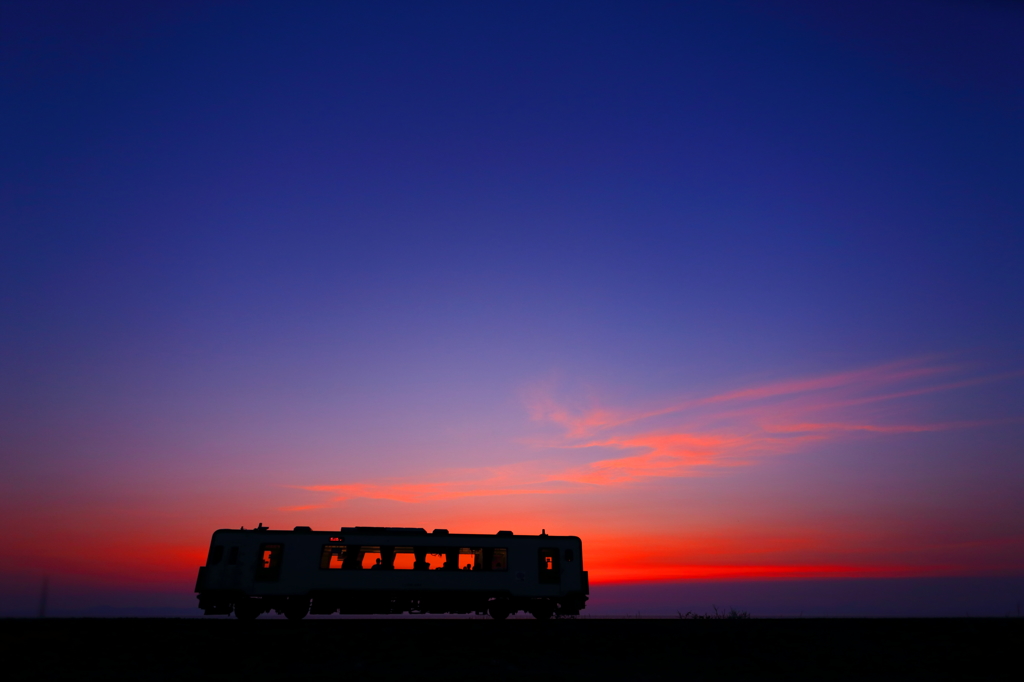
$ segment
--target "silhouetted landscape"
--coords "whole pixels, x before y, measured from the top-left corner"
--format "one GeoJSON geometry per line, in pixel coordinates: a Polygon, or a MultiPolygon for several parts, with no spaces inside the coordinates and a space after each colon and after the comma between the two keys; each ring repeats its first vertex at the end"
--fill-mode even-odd
{"type": "Polygon", "coordinates": [[[842,679],[975,678],[1017,669],[1020,656],[1014,653],[1024,639],[1024,620],[1016,618],[988,619],[565,619],[557,621],[417,618],[413,619],[331,619],[294,622],[272,619],[247,622],[225,619],[50,619],[2,621],[4,656],[20,679],[290,679],[319,680],[352,678],[437,680],[441,679],[532,680],[593,678],[631,680],[664,679],[842,679]]]}

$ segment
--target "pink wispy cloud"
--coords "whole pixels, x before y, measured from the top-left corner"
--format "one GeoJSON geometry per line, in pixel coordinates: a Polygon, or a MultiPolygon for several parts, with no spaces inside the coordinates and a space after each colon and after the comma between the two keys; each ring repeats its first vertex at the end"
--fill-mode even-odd
{"type": "Polygon", "coordinates": [[[605,406],[575,411],[558,402],[550,391],[534,395],[526,407],[534,421],[555,426],[562,432],[544,444],[551,456],[510,466],[440,471],[430,480],[392,479],[353,483],[299,486],[303,490],[328,495],[330,503],[353,498],[380,499],[411,503],[489,496],[568,493],[632,484],[646,480],[701,475],[709,471],[753,464],[764,457],[793,453],[812,444],[844,438],[909,434],[981,426],[983,422],[891,423],[865,407],[888,401],[897,401],[1016,375],[961,379],[950,377],[964,368],[929,358],[895,362],[856,370],[764,383],[671,402],[667,405],[644,410],[609,409],[605,406]],[[570,463],[565,453],[593,452],[595,456],[585,464],[570,463]]]}
{"type": "MultiPolygon", "coordinates": [[[[957,371],[958,366],[931,364],[922,359],[901,361],[867,368],[804,378],[792,379],[745,387],[706,396],[695,397],[648,410],[638,411],[619,411],[602,408],[589,409],[577,414],[560,405],[549,395],[535,396],[529,407],[531,415],[535,420],[552,422],[564,426],[567,438],[579,438],[603,431],[673,414],[706,410],[711,407],[749,403],[762,403],[775,400],[809,398],[819,403],[829,393],[832,400],[859,401],[871,402],[942,390],[943,386],[920,386],[889,397],[875,393],[879,388],[890,387],[957,371]]],[[[979,383],[978,378],[952,384],[945,388],[953,388],[979,383]]]]}
{"type": "MultiPolygon", "coordinates": [[[[486,478],[478,481],[421,483],[393,482],[300,486],[305,490],[330,493],[335,500],[358,498],[387,500],[410,503],[445,500],[473,497],[524,494],[548,494],[566,491],[529,484],[505,486],[492,485],[486,478]]],[[[288,508],[294,510],[309,508],[309,506],[288,508]]]]}
{"type": "MultiPolygon", "coordinates": [[[[386,500],[409,503],[415,503],[487,496],[535,494],[549,494],[569,492],[565,483],[557,481],[544,474],[544,462],[530,461],[507,466],[448,470],[439,472],[429,479],[413,481],[398,479],[389,479],[367,482],[297,486],[301,489],[328,495],[330,500],[339,501],[356,498],[386,500]]],[[[299,510],[306,507],[290,507],[289,510],[299,510]]]]}
{"type": "Polygon", "coordinates": [[[621,450],[637,450],[641,453],[624,457],[598,460],[581,467],[571,468],[554,475],[557,480],[561,480],[596,485],[608,485],[633,481],[644,478],[682,476],[696,467],[724,464],[721,460],[727,454],[735,455],[752,451],[764,445],[754,438],[746,436],[671,432],[638,435],[586,442],[575,447],[585,448],[609,448],[621,450]]]}

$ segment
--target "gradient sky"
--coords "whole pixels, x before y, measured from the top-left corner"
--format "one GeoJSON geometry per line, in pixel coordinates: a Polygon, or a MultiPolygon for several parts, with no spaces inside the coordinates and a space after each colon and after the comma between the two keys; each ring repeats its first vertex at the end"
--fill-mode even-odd
{"type": "Polygon", "coordinates": [[[214,528],[380,525],[580,535],[592,583],[757,579],[1023,576],[1024,554],[1024,7],[1012,2],[229,2],[4,2],[0,6],[0,510],[4,515],[5,586],[35,586],[41,575],[74,589],[189,592],[214,528]]]}

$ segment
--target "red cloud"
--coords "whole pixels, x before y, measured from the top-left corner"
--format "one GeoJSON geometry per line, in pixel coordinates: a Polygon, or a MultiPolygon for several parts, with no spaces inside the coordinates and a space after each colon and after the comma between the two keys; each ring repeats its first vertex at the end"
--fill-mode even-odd
{"type": "Polygon", "coordinates": [[[697,475],[700,471],[751,464],[762,457],[793,452],[812,443],[861,435],[906,434],[982,425],[979,421],[918,424],[890,423],[865,407],[883,401],[903,400],[931,392],[952,389],[1009,376],[934,382],[962,368],[922,359],[902,361],[852,371],[767,383],[679,401],[664,407],[641,411],[590,409],[578,414],[563,406],[548,393],[533,397],[527,408],[534,419],[561,427],[563,434],[546,446],[554,452],[547,460],[529,461],[510,466],[440,472],[430,481],[384,480],[333,485],[300,486],[306,490],[329,494],[334,501],[355,498],[382,499],[411,503],[489,496],[567,493],[632,483],[646,479],[697,475]],[[623,457],[600,457],[582,465],[569,463],[557,453],[569,450],[626,451],[623,457]]]}

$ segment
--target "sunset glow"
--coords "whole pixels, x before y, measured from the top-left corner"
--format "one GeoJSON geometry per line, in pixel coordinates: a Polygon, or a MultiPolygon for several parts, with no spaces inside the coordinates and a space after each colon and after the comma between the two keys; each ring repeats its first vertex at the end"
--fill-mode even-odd
{"type": "Polygon", "coordinates": [[[1010,4],[894,3],[427,3],[14,3],[2,12],[0,200],[0,510],[5,515],[4,614],[31,615],[45,578],[56,610],[81,616],[130,592],[137,603],[192,608],[195,577],[217,528],[392,526],[484,533],[579,535],[597,604],[601,585],[832,580],[872,579],[1024,577],[1024,65],[1024,12],[1010,4]]]}

